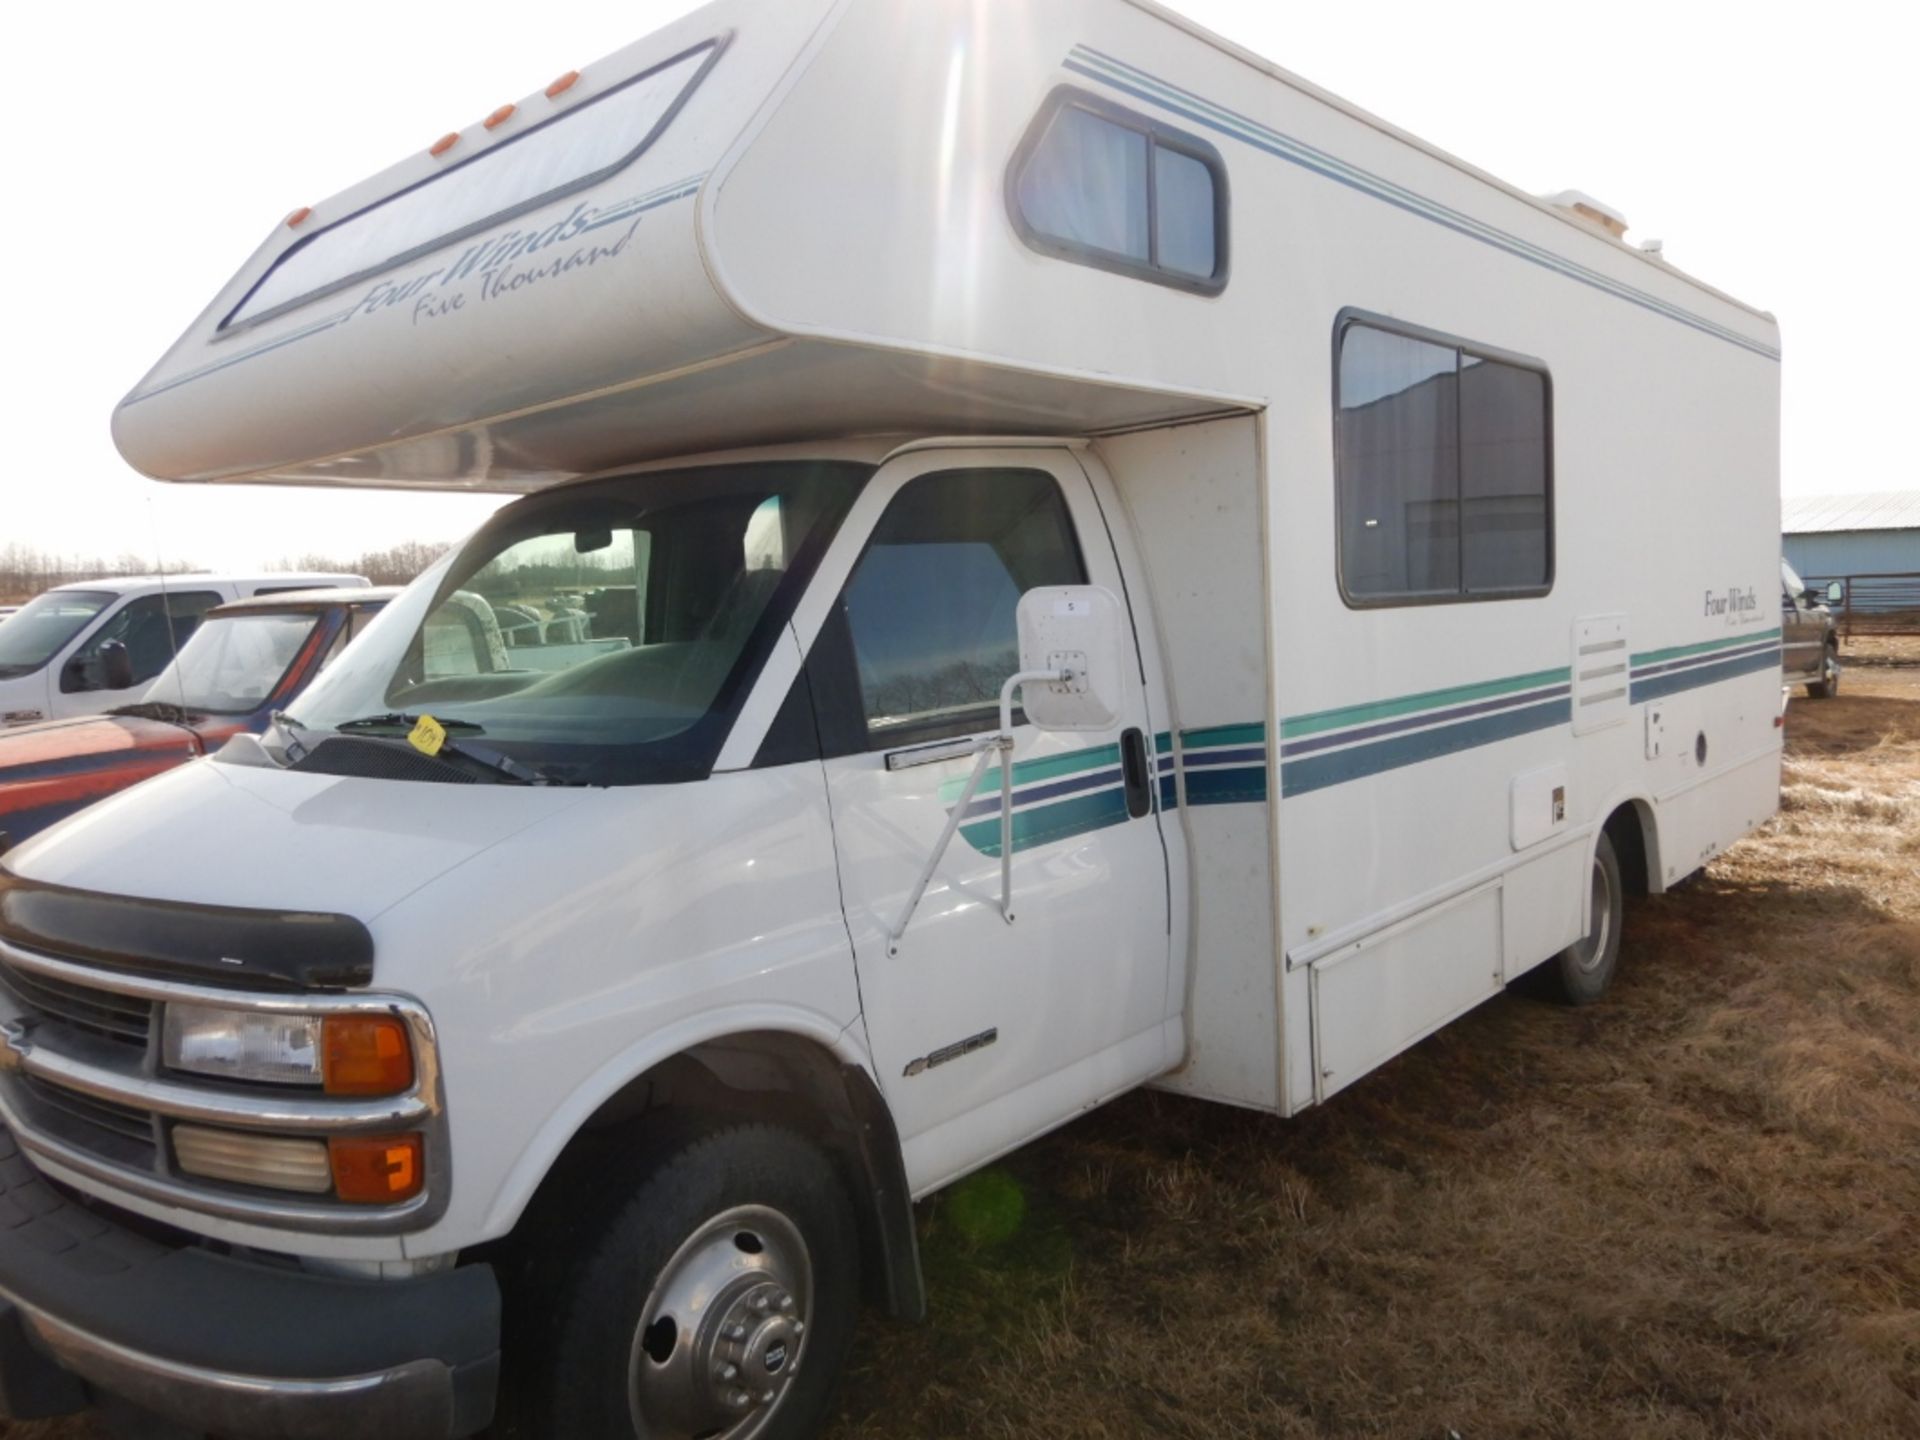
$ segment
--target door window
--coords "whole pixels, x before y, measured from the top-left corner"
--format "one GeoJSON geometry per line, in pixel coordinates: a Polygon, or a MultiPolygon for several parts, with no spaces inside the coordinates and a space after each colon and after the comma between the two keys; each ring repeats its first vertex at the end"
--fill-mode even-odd
{"type": "Polygon", "coordinates": [[[137,597],[108,619],[67,664],[61,677],[61,689],[67,693],[106,688],[106,672],[100,656],[107,643],[118,642],[126,647],[135,686],[145,685],[160,674],[192,635],[206,612],[224,601],[218,592],[187,592],[137,597]]]}
{"type": "Polygon", "coordinates": [[[1062,493],[1052,476],[1037,470],[981,469],[928,474],[910,482],[891,500],[848,583],[842,599],[858,672],[870,749],[969,733],[996,724],[1001,684],[1018,669],[1016,607],[1023,592],[1039,586],[1085,584],[1086,572],[1062,493]]]}

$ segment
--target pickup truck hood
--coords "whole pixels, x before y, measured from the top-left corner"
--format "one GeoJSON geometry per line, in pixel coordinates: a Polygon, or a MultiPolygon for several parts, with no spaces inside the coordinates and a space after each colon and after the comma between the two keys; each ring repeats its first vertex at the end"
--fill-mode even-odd
{"type": "Polygon", "coordinates": [[[23,878],[85,890],[211,905],[340,913],[368,922],[427,883],[511,836],[580,803],[590,790],[497,785],[447,785],[333,777],[201,760],[92,807],[8,853],[2,864],[23,878]]]}
{"type": "Polygon", "coordinates": [[[193,730],[147,718],[103,715],[46,722],[0,732],[0,831],[19,839],[124,788],[186,762],[202,753],[203,741],[193,730]]]}

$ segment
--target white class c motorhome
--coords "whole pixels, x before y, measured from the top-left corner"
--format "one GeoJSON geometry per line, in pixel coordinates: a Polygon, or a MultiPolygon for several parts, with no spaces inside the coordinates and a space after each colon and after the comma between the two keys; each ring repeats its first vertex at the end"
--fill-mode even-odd
{"type": "Polygon", "coordinates": [[[162,479],[525,492],[393,604],[271,733],[148,783],[0,859],[6,1197],[32,1220],[0,1231],[0,1288],[35,1345],[7,1349],[7,1396],[74,1404],[72,1378],[224,1434],[471,1434],[502,1408],[524,1434],[798,1436],[818,1426],[862,1295],[907,1315],[923,1309],[910,1203],[1116,1094],[1146,1083],[1287,1116],[1327,1101],[1386,1059],[1536,968],[1572,1000],[1596,999],[1615,970],[1626,890],[1662,891],[1774,812],[1780,774],[1776,325],[1622,241],[1607,211],[1530,198],[1139,0],[723,0],[282,224],[114,415],[128,459],[162,479]]]}
{"type": "Polygon", "coordinates": [[[171,576],[117,577],[63,585],[42,593],[11,614],[0,616],[0,728],[101,713],[142,699],[149,683],[165,669],[211,608],[240,598],[316,588],[367,587],[365,577],[328,574],[278,574],[267,576],[223,576],[187,572],[171,576]]]}

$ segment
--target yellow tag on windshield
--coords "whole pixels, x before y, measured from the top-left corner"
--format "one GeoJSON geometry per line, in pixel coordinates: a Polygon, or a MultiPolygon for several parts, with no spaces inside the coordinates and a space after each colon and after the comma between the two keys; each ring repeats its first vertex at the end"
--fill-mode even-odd
{"type": "Polygon", "coordinates": [[[422,714],[408,736],[409,743],[422,753],[430,757],[439,755],[446,741],[446,731],[432,716],[422,714]]]}

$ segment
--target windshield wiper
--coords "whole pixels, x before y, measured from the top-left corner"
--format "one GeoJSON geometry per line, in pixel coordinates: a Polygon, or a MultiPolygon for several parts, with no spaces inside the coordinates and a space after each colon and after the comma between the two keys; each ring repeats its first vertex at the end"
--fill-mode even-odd
{"type": "MultiPolygon", "coordinates": [[[[500,777],[513,783],[545,786],[571,783],[491,749],[475,749],[446,738],[430,758],[466,761],[486,767],[500,777]]],[[[397,711],[343,722],[332,728],[342,734],[389,729],[409,732],[421,722],[422,716],[397,711]]],[[[485,734],[484,727],[474,722],[436,717],[434,721],[447,736],[457,735],[480,736],[485,734]]]]}
{"type": "MultiPolygon", "coordinates": [[[[332,727],[340,733],[392,728],[410,731],[419,724],[423,716],[401,712],[391,712],[347,721],[332,727]]],[[[446,733],[484,734],[484,728],[477,723],[455,719],[445,719],[435,716],[435,721],[446,733]]]]}
{"type": "Polygon", "coordinates": [[[124,716],[134,718],[145,718],[177,725],[184,725],[193,718],[193,712],[182,706],[169,702],[141,702],[115,708],[105,712],[111,716],[124,716]]]}

